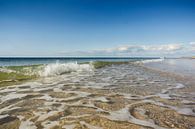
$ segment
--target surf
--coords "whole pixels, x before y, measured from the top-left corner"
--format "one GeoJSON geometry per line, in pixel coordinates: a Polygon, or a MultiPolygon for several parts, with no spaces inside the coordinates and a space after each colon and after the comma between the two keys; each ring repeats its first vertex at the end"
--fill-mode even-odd
{"type": "Polygon", "coordinates": [[[61,75],[62,74],[74,72],[90,71],[93,71],[94,68],[92,64],[88,63],[89,64],[79,64],[76,62],[64,63],[60,63],[56,62],[55,64],[51,64],[45,65],[45,66],[42,71],[39,72],[39,75],[44,77],[51,76],[61,75]]]}

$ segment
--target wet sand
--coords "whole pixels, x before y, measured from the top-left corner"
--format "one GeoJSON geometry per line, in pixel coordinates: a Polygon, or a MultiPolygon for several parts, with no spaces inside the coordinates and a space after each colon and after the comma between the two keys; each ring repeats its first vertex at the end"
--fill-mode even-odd
{"type": "Polygon", "coordinates": [[[195,127],[195,85],[184,78],[169,73],[151,69],[141,65],[129,63],[131,64],[124,64],[108,66],[92,71],[86,71],[74,72],[69,74],[65,74],[53,77],[44,77],[28,83],[7,87],[0,88],[0,129],[52,129],[144,129],[162,129],[166,128],[183,129],[190,129],[195,127]]]}

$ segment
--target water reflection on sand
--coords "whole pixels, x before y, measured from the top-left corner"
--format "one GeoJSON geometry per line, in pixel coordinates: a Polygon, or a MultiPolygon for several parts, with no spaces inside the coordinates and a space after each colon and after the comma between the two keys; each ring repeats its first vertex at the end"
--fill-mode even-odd
{"type": "Polygon", "coordinates": [[[33,82],[29,82],[21,85],[12,86],[0,89],[0,129],[9,128],[33,129],[40,128],[56,129],[60,128],[73,129],[112,129],[125,129],[150,128],[154,128],[158,129],[163,128],[171,128],[188,129],[195,126],[195,89],[193,85],[189,85],[184,81],[180,81],[177,77],[146,68],[140,65],[131,63],[129,64],[113,65],[91,71],[84,71],[71,73],[53,77],[41,78],[33,82]]]}

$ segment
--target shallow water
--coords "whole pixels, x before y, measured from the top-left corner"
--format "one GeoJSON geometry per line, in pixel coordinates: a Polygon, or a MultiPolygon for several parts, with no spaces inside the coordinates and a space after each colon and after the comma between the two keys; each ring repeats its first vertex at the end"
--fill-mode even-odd
{"type": "Polygon", "coordinates": [[[164,71],[171,72],[182,75],[189,77],[194,76],[195,78],[195,59],[166,59],[159,62],[153,62],[147,63],[144,65],[154,68],[159,69],[164,71]]]}
{"type": "Polygon", "coordinates": [[[68,129],[75,128],[89,128],[93,129],[102,128],[108,129],[110,128],[115,129],[122,128],[126,129],[131,128],[177,128],[186,129],[195,127],[195,109],[194,100],[195,96],[194,87],[191,87],[179,81],[173,76],[164,76],[159,72],[148,69],[138,64],[128,63],[130,64],[125,64],[108,66],[98,69],[78,71],[74,71],[70,73],[56,76],[46,77],[42,77],[36,80],[21,85],[17,85],[8,87],[4,87],[0,89],[0,121],[2,129],[6,127],[10,128],[17,127],[23,129],[48,128],[64,128],[68,129]]]}

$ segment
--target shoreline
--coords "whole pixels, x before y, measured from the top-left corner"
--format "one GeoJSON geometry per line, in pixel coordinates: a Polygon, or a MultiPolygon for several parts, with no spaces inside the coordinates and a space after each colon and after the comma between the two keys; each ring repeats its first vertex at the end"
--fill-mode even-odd
{"type": "MultiPolygon", "coordinates": [[[[56,64],[46,64],[32,65],[14,66],[1,66],[0,69],[0,87],[5,86],[13,85],[17,84],[21,84],[24,82],[26,82],[31,81],[40,77],[42,77],[42,75],[40,75],[40,72],[43,72],[45,68],[46,67],[50,65],[54,65],[59,63],[54,63],[56,64]]],[[[94,62],[86,62],[78,63],[79,66],[86,64],[92,65],[91,68],[93,69],[97,69],[108,66],[115,65],[126,64],[131,63],[133,62],[125,61],[121,62],[101,61],[96,61],[94,62]]],[[[74,65],[73,63],[69,62],[64,64],[69,64],[74,65]]],[[[62,74],[66,74],[66,72],[69,73],[69,71],[65,71],[65,73],[62,72],[62,74]]],[[[61,66],[66,68],[69,68],[66,66],[61,66]]],[[[52,76],[55,76],[59,74],[57,73],[55,73],[57,74],[52,76]]],[[[54,67],[53,69],[55,69],[54,67]]],[[[76,71],[75,69],[74,71],[76,71]]],[[[70,71],[71,73],[71,70],[70,71]]]]}
{"type": "Polygon", "coordinates": [[[176,76],[168,76],[169,74],[148,68],[139,64],[119,64],[115,65],[109,65],[96,69],[93,71],[83,71],[42,78],[35,81],[13,86],[0,88],[0,124],[1,122],[0,128],[5,128],[12,129],[13,127],[34,128],[49,128],[53,129],[70,128],[78,129],[93,128],[104,128],[123,129],[132,128],[137,129],[144,128],[146,129],[153,128],[157,129],[162,128],[170,128],[187,129],[195,127],[195,110],[194,102],[195,92],[189,88],[189,86],[181,82],[180,78],[173,78],[176,76]]]}

